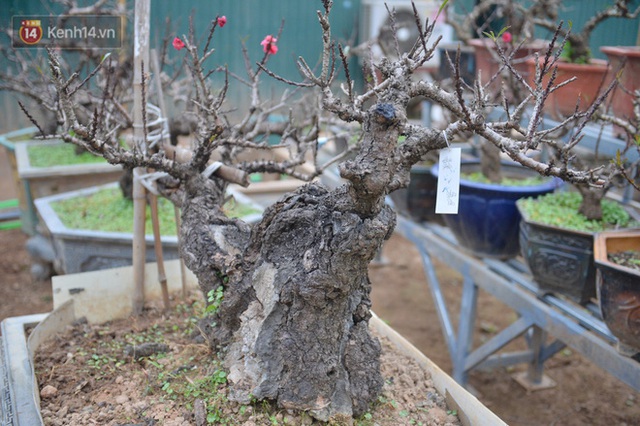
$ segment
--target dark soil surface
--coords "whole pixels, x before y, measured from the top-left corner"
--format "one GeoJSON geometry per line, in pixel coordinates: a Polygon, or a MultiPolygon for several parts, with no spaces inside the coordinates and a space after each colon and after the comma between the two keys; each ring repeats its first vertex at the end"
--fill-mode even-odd
{"type": "Polygon", "coordinates": [[[640,251],[634,250],[628,250],[626,251],[612,253],[608,254],[608,260],[619,265],[632,269],[640,270],[640,251]]]}
{"type": "MultiPolygon", "coordinates": [[[[544,372],[558,384],[553,388],[529,393],[512,378],[512,373],[524,370],[524,366],[487,372],[471,372],[470,383],[477,392],[480,400],[510,425],[640,425],[640,394],[603,371],[576,353],[568,349],[556,355],[546,363],[544,372]]],[[[403,238],[395,236],[385,246],[383,256],[385,264],[371,266],[371,279],[373,283],[373,307],[376,313],[407,338],[445,371],[451,372],[451,363],[417,250],[403,238]]],[[[0,231],[0,319],[12,316],[46,312],[52,309],[50,282],[34,282],[29,274],[30,259],[24,247],[27,238],[20,230],[0,231]]],[[[515,313],[491,296],[481,292],[478,302],[478,318],[474,332],[475,347],[517,318],[515,313]]],[[[438,263],[437,269],[446,299],[455,322],[462,291],[461,275],[438,263]]],[[[0,149],[0,199],[16,198],[3,149],[0,149]]],[[[520,341],[505,348],[509,350],[525,348],[520,341]]]]}
{"type": "MultiPolygon", "coordinates": [[[[0,320],[8,317],[47,312],[52,309],[51,281],[39,282],[32,280],[30,272],[31,260],[26,251],[25,246],[28,236],[19,229],[0,231],[0,320]]],[[[0,146],[0,200],[17,199],[17,192],[6,153],[5,148],[0,146]]]]}

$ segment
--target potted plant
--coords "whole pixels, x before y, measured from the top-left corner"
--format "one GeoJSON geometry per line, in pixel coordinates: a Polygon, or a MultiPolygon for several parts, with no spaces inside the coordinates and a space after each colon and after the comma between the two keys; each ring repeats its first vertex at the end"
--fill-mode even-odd
{"type": "Polygon", "coordinates": [[[406,203],[408,212],[414,220],[421,222],[426,221],[433,221],[437,223],[442,223],[441,216],[435,213],[435,196],[437,188],[437,179],[431,171],[432,163],[426,161],[422,164],[417,164],[411,168],[409,185],[406,190],[406,203]]]}
{"type": "Polygon", "coordinates": [[[436,153],[429,153],[422,161],[411,168],[410,175],[410,180],[407,189],[403,188],[395,191],[390,195],[397,210],[401,213],[406,214],[414,220],[418,222],[431,222],[443,224],[442,216],[435,213],[435,200],[437,189],[437,179],[434,175],[431,170],[437,159],[436,153]]]}
{"type": "MultiPolygon", "coordinates": [[[[483,138],[472,138],[469,143],[475,155],[465,159],[462,163],[461,168],[459,212],[454,215],[443,215],[442,221],[450,228],[460,246],[477,256],[506,259],[518,256],[520,252],[518,233],[520,220],[520,214],[516,207],[516,201],[523,197],[533,197],[552,192],[562,185],[562,180],[544,176],[537,172],[523,167],[520,163],[508,161],[497,147],[483,138]]],[[[518,107],[512,111],[494,105],[489,115],[497,122],[509,120],[525,123],[532,119],[524,109],[518,107]]],[[[532,158],[539,158],[541,153],[533,151],[526,154],[532,158]]],[[[438,166],[434,165],[431,172],[438,177],[438,166]]],[[[522,129],[516,133],[518,139],[527,132],[522,129]]],[[[520,100],[520,106],[525,104],[526,100],[520,100]]],[[[501,51],[502,59],[507,59],[501,51]]]]}
{"type": "MultiPolygon", "coordinates": [[[[286,81],[266,68],[268,60],[279,60],[279,35],[266,35],[260,44],[262,60],[255,65],[247,58],[247,79],[252,105],[240,120],[232,120],[224,103],[227,85],[215,92],[207,78],[208,59],[214,54],[209,43],[227,21],[219,16],[213,20],[204,50],[197,48],[193,35],[174,38],[172,55],[186,55],[197,125],[195,146],[187,158],[169,154],[165,144],[152,151],[144,132],[146,74],[142,69],[146,41],[137,31],[134,83],[136,150],[117,145],[105,114],[95,114],[88,127],[76,118],[75,93],[65,90],[72,84],[59,65],[59,53],[50,50],[51,81],[57,92],[62,128],[60,138],[131,168],[151,168],[160,173],[157,188],[182,208],[180,255],[196,276],[203,295],[221,294],[206,301],[214,312],[198,325],[213,354],[221,354],[236,401],[272,400],[278,407],[305,411],[321,421],[349,419],[367,412],[370,403],[376,400],[384,381],[379,370],[380,346],[370,333],[370,284],[367,267],[393,230],[396,214],[383,202],[388,194],[408,184],[410,169],[429,151],[446,148],[456,135],[470,131],[483,137],[515,161],[542,174],[584,183],[597,183],[592,170],[575,170],[566,157],[552,164],[527,154],[539,145],[552,143],[535,121],[525,129],[520,122],[523,107],[516,108],[510,120],[501,121],[489,119],[481,92],[469,93],[471,100],[434,83],[410,78],[436,51],[427,41],[435,26],[419,29],[419,39],[412,51],[397,60],[383,59],[377,66],[383,78],[362,95],[358,95],[348,67],[340,74],[333,68],[336,63],[349,64],[344,50],[333,42],[329,16],[334,2],[324,0],[317,16],[323,35],[322,63],[316,72],[302,59],[297,64],[307,82],[285,82],[303,87],[314,86],[321,98],[281,101],[278,97],[273,107],[260,98],[260,77],[267,75],[286,81]],[[360,124],[364,136],[354,150],[354,157],[338,165],[343,184],[331,189],[313,181],[286,195],[266,210],[260,221],[254,225],[224,215],[225,188],[233,177],[260,172],[281,173],[312,180],[327,168],[315,161],[320,124],[339,120],[360,124]],[[442,130],[407,122],[408,101],[421,96],[440,104],[455,116],[442,130]],[[260,133],[282,135],[278,148],[287,148],[289,157],[278,161],[267,160],[239,161],[236,154],[245,148],[274,149],[255,140],[260,133]],[[267,118],[283,108],[285,122],[272,123],[267,118]],[[302,173],[298,167],[312,157],[313,174],[302,173]],[[336,75],[345,75],[342,91],[337,92],[336,75]],[[212,153],[219,155],[219,161],[210,163],[212,153]],[[525,137],[523,141],[512,135],[512,131],[525,137]]],[[[113,97],[104,97],[104,86],[89,99],[112,106],[113,97]]],[[[148,16],[149,3],[139,0],[136,21],[148,16]]],[[[141,299],[135,299],[133,311],[142,312],[141,299]]],[[[144,22],[137,22],[136,29],[145,28],[144,22]]]]}
{"type": "MultiPolygon", "coordinates": [[[[574,192],[559,193],[532,200],[520,200],[517,206],[523,217],[521,224],[520,240],[523,256],[542,292],[555,292],[566,295],[578,303],[587,303],[596,296],[595,273],[593,247],[595,233],[611,229],[633,227],[637,225],[637,205],[631,201],[629,191],[640,189],[632,174],[640,159],[640,153],[634,137],[638,130],[637,121],[617,121],[626,128],[627,139],[624,143],[615,138],[603,136],[601,128],[592,122],[590,132],[585,132],[582,142],[593,147],[593,154],[583,153],[572,161],[580,168],[597,167],[596,175],[602,178],[600,185],[573,185],[574,192]],[[625,200],[625,205],[604,197],[617,186],[626,188],[627,196],[617,198],[625,200]]],[[[600,115],[597,117],[607,122],[612,117],[600,115]]],[[[563,156],[564,147],[559,144],[558,153],[563,156]]],[[[583,120],[582,127],[586,125],[583,120]]]]}
{"type": "MultiPolygon", "coordinates": [[[[565,84],[550,93],[544,110],[555,119],[569,116],[575,112],[576,108],[580,111],[586,111],[602,93],[606,90],[614,76],[607,61],[593,58],[590,49],[590,40],[592,33],[597,26],[611,18],[635,19],[640,12],[640,6],[631,11],[632,1],[628,0],[617,0],[591,17],[582,27],[579,32],[574,30],[571,25],[558,27],[557,22],[547,19],[533,19],[536,25],[554,33],[560,37],[562,48],[560,60],[552,62],[552,66],[555,71],[555,85],[561,85],[573,79],[570,84],[565,84]]],[[[530,67],[530,76],[536,76],[536,70],[545,66],[545,58],[539,57],[537,61],[533,58],[527,60],[530,67]]],[[[551,75],[547,74],[545,78],[533,84],[541,83],[544,87],[549,84],[551,75]]]]}
{"type": "MultiPolygon", "coordinates": [[[[17,191],[19,215],[25,217],[28,207],[27,195],[28,189],[23,185],[21,180],[17,177],[17,168],[15,150],[15,143],[30,139],[37,129],[34,127],[19,130],[0,135],[0,144],[4,150],[5,150],[15,187],[17,191]]],[[[21,221],[16,224],[26,230],[32,228],[21,220],[21,221]]]]}
{"type": "Polygon", "coordinates": [[[594,244],[594,256],[597,273],[597,282],[598,298],[603,318],[613,335],[619,339],[618,346],[619,352],[627,356],[633,356],[640,351],[640,229],[623,231],[604,231],[596,234],[594,244]]]}
{"type": "MultiPolygon", "coordinates": [[[[501,71],[505,70],[504,63],[497,51],[501,48],[507,56],[511,57],[511,63],[520,74],[526,77],[532,71],[526,64],[526,59],[533,57],[535,53],[543,51],[547,48],[548,42],[535,38],[534,32],[535,28],[534,19],[541,19],[545,18],[556,19],[557,15],[557,4],[536,0],[526,5],[512,0],[481,0],[475,2],[474,6],[469,12],[455,13],[450,10],[447,16],[447,22],[452,25],[459,39],[474,49],[476,74],[480,71],[479,76],[481,84],[485,85],[489,84],[492,93],[497,94],[501,91],[501,82],[505,81],[510,88],[516,84],[511,73],[501,71]]],[[[517,91],[513,91],[512,95],[517,95],[517,91]]]]}
{"type": "MultiPolygon", "coordinates": [[[[462,17],[452,13],[447,15],[459,38],[475,48],[476,72],[487,100],[483,105],[492,111],[492,118],[500,120],[519,120],[525,125],[528,121],[537,119],[522,107],[528,92],[522,88],[522,82],[530,78],[525,59],[540,51],[553,48],[546,41],[533,39],[534,19],[555,17],[555,9],[544,2],[534,2],[527,9],[520,3],[509,0],[487,0],[477,2],[474,8],[462,17]]],[[[519,253],[518,232],[520,217],[514,202],[524,196],[536,196],[554,191],[560,183],[549,178],[544,179],[534,172],[524,170],[518,171],[516,165],[506,166],[498,148],[481,138],[477,142],[479,160],[465,162],[462,167],[463,177],[460,182],[460,214],[444,216],[444,221],[452,230],[459,244],[476,255],[503,258],[516,257],[519,253]],[[498,217],[505,226],[499,231],[495,230],[498,217]],[[502,179],[509,174],[508,179],[502,179]]]]}
{"type": "MultiPolygon", "coordinates": [[[[516,201],[524,197],[535,197],[552,192],[561,185],[561,180],[543,177],[514,163],[503,162],[501,167],[503,176],[498,183],[492,182],[485,178],[481,171],[480,160],[464,160],[461,166],[463,176],[460,181],[460,197],[458,215],[443,215],[445,224],[449,227],[462,247],[479,256],[505,259],[517,256],[520,251],[518,236],[520,220],[520,215],[516,207],[516,201]]],[[[438,165],[432,168],[433,175],[438,176],[438,165]]]]}
{"type": "Polygon", "coordinates": [[[564,295],[581,304],[586,304],[596,297],[595,270],[593,255],[594,234],[605,229],[625,228],[632,225],[632,219],[623,206],[612,200],[599,200],[598,205],[602,210],[601,219],[591,219],[578,211],[584,197],[576,191],[565,191],[544,196],[537,199],[522,199],[517,202],[517,206],[522,216],[520,227],[520,244],[523,256],[536,282],[541,293],[553,292],[564,295]]]}
{"type": "MultiPolygon", "coordinates": [[[[49,240],[56,257],[53,262],[55,271],[60,274],[66,274],[113,268],[132,264],[133,227],[131,221],[133,210],[133,201],[124,197],[116,182],[109,184],[91,187],[35,199],[35,205],[44,226],[43,233],[49,240]]],[[[173,206],[167,199],[159,199],[158,205],[160,232],[162,236],[163,256],[167,259],[178,259],[178,247],[177,230],[173,206]]],[[[249,222],[258,221],[264,208],[239,191],[229,190],[229,199],[223,208],[229,217],[240,218],[249,222]]],[[[155,261],[153,235],[146,235],[147,261],[155,261]]],[[[145,229],[152,230],[151,217],[147,213],[145,229]]]]}
{"type": "Polygon", "coordinates": [[[60,141],[27,141],[15,145],[15,149],[18,177],[25,189],[27,203],[25,211],[22,211],[23,230],[31,235],[35,234],[38,221],[34,204],[34,200],[38,198],[92,186],[105,184],[118,179],[124,173],[121,166],[108,164],[104,159],[87,152],[77,154],[72,147],[60,141]]]}

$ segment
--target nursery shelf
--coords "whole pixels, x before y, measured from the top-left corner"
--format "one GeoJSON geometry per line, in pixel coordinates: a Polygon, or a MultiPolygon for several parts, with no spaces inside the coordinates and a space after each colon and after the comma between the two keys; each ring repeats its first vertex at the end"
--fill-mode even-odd
{"type": "Polygon", "coordinates": [[[620,355],[614,345],[617,339],[611,334],[600,316],[597,305],[579,306],[550,294],[540,294],[525,265],[517,260],[505,261],[477,258],[461,251],[450,231],[440,225],[425,223],[420,225],[402,216],[398,216],[397,232],[415,244],[421,255],[430,291],[434,300],[453,365],[452,377],[461,384],[466,386],[469,372],[474,369],[482,369],[519,364],[528,364],[528,372],[515,378],[528,389],[544,388],[551,385],[553,381],[544,375],[544,362],[568,346],[634,389],[640,392],[640,364],[634,359],[620,355]],[[519,318],[488,341],[476,348],[472,348],[472,341],[479,289],[484,290],[504,303],[517,313],[519,318]],[[459,315],[459,327],[455,331],[436,275],[432,256],[463,274],[463,291],[459,315]],[[524,335],[528,348],[525,352],[497,353],[510,342],[524,335]],[[555,339],[547,344],[547,336],[551,336],[555,339]]]}

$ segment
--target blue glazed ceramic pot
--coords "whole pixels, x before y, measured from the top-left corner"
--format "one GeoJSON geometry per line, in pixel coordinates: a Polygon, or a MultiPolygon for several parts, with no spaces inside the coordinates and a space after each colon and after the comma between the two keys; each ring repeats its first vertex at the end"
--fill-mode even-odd
{"type": "MultiPolygon", "coordinates": [[[[521,198],[528,197],[535,197],[552,192],[563,183],[557,178],[550,178],[541,184],[533,186],[510,186],[481,183],[468,180],[461,177],[460,185],[459,213],[454,215],[448,214],[443,216],[445,223],[452,231],[461,247],[480,257],[488,257],[505,259],[517,256],[520,251],[518,234],[521,215],[516,208],[516,201],[521,198]]],[[[513,163],[503,163],[503,174],[507,177],[527,177],[536,176],[535,172],[513,163]]],[[[462,174],[479,171],[480,165],[479,160],[464,160],[461,165],[462,174]]],[[[433,175],[438,176],[438,165],[432,168],[433,175]]]]}

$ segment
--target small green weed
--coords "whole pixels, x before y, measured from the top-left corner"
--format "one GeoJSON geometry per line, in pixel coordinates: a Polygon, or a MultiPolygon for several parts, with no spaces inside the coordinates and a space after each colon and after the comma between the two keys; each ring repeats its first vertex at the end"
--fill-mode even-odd
{"type": "Polygon", "coordinates": [[[207,294],[208,305],[205,310],[207,315],[215,315],[218,311],[220,307],[224,297],[224,289],[221,285],[214,290],[210,290],[207,294]]]}

